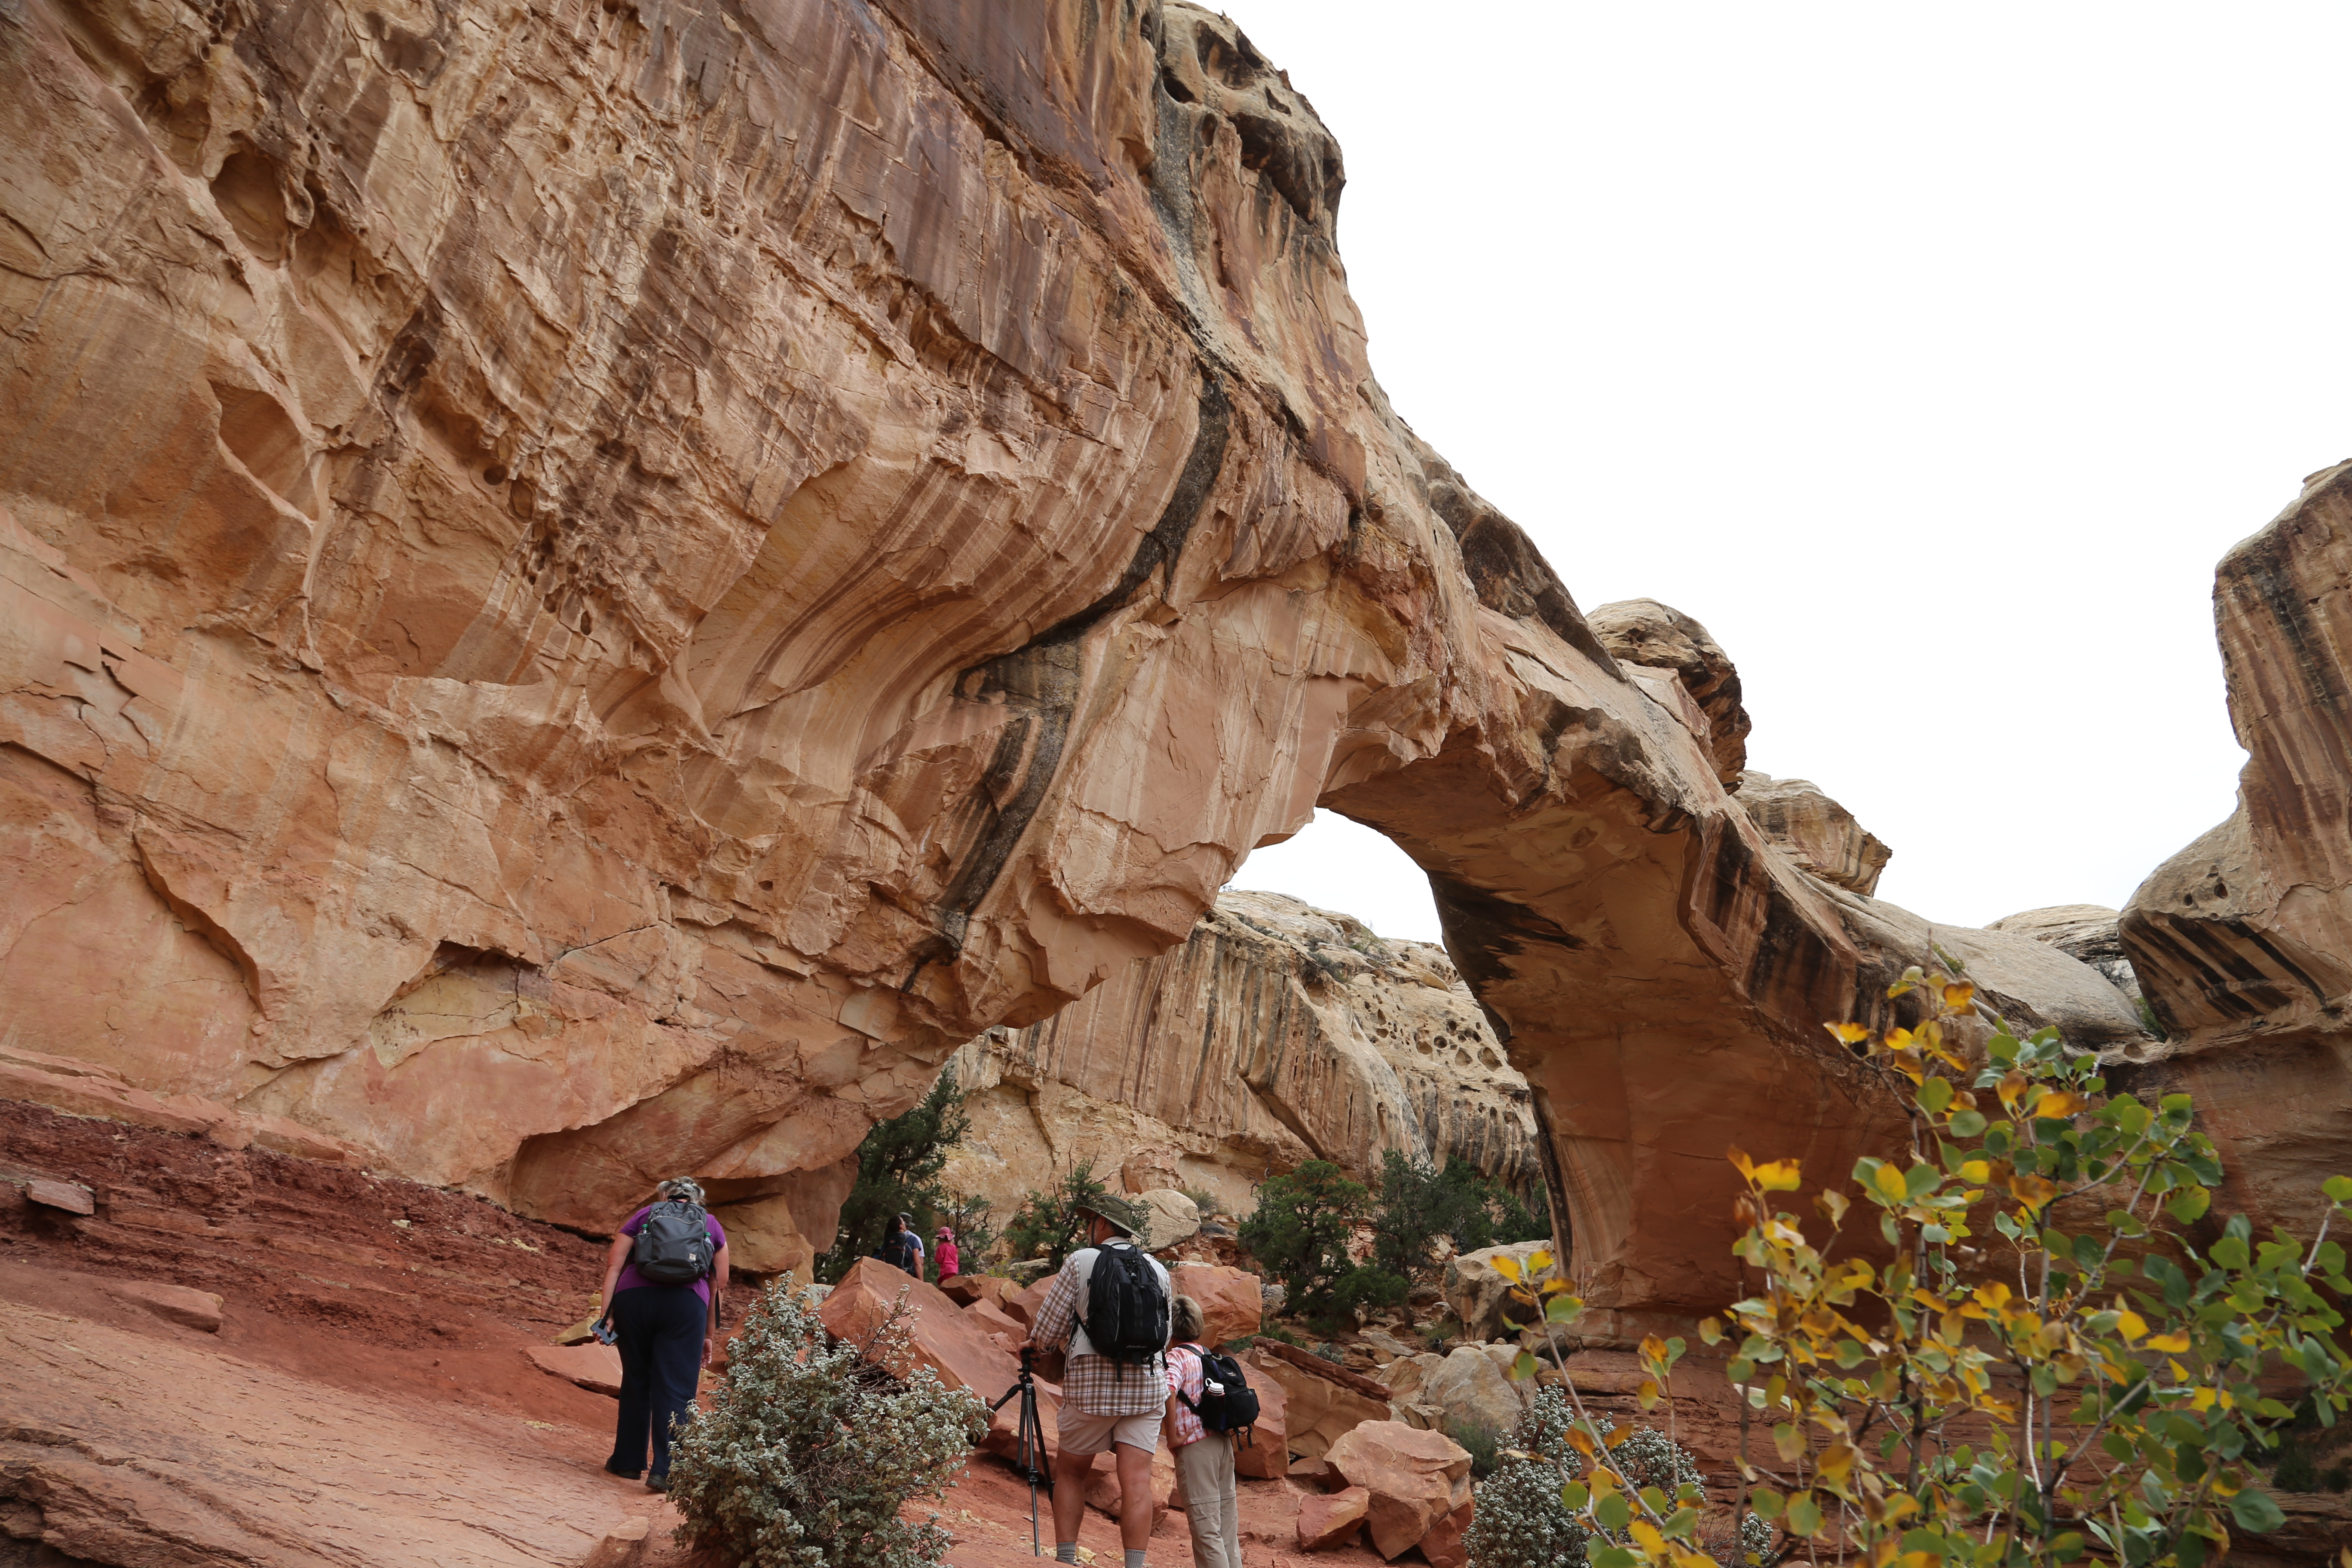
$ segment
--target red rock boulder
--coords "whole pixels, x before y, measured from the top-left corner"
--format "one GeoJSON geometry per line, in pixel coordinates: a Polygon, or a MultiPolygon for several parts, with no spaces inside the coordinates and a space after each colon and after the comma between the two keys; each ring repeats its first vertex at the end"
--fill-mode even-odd
{"type": "Polygon", "coordinates": [[[1366,1488],[1351,1487],[1331,1494],[1310,1494],[1301,1500],[1297,1518],[1297,1541],[1301,1551],[1315,1552],[1337,1549],[1350,1543],[1367,1519],[1370,1495],[1366,1488]]]}
{"type": "Polygon", "coordinates": [[[1026,1342],[1028,1333],[1027,1327],[1006,1312],[993,1300],[982,1297],[964,1308],[963,1316],[979,1325],[1003,1347],[1017,1356],[1020,1346],[1026,1342]]]}
{"type": "MultiPolygon", "coordinates": [[[[960,1310],[946,1293],[877,1259],[859,1259],[819,1307],[820,1321],[834,1336],[856,1342],[869,1337],[903,1292],[911,1310],[908,1322],[913,1350],[908,1364],[890,1368],[901,1376],[914,1366],[929,1366],[949,1387],[966,1389],[992,1402],[1013,1386],[1018,1376],[1017,1341],[1010,1346],[1000,1343],[990,1325],[960,1310]]],[[[1019,1400],[996,1412],[983,1447],[1008,1459],[1017,1457],[1019,1400]]],[[[1047,1453],[1050,1457],[1060,1392],[1058,1386],[1040,1382],[1037,1385],[1047,1453]]]]}
{"type": "Polygon", "coordinates": [[[1288,1430],[1288,1396],[1283,1384],[1245,1361],[1241,1363],[1251,1388],[1260,1400],[1259,1418],[1246,1439],[1240,1434],[1235,1434],[1235,1472],[1241,1478],[1280,1479],[1288,1473],[1291,1464],[1288,1430]]]}
{"type": "Polygon", "coordinates": [[[1202,1342],[1213,1347],[1259,1332],[1264,1307],[1261,1278],[1238,1268],[1202,1263],[1179,1263],[1170,1269],[1174,1293],[1193,1298],[1202,1307],[1206,1320],[1202,1342]]]}
{"type": "Polygon", "coordinates": [[[940,1283],[939,1289],[960,1306],[968,1307],[979,1300],[985,1300],[992,1303],[1000,1303],[1012,1289],[1011,1281],[998,1276],[959,1274],[940,1283]]]}
{"type": "Polygon", "coordinates": [[[1440,1521],[1465,1502],[1471,1458],[1467,1451],[1442,1434],[1391,1421],[1370,1421],[1360,1425],[1333,1443],[1325,1457],[1349,1488],[1362,1488],[1370,1495],[1365,1521],[1373,1549],[1391,1561],[1423,1540],[1440,1521]]]}
{"type": "Polygon", "coordinates": [[[1048,1274],[1022,1290],[1004,1294],[1000,1300],[1004,1310],[1026,1326],[1033,1327],[1056,1276],[1048,1274]]]}
{"type": "Polygon", "coordinates": [[[1465,1501],[1433,1525],[1418,1544],[1431,1568],[1466,1568],[1468,1558],[1465,1537],[1475,1513],[1475,1503],[1465,1501]]]}
{"type": "Polygon", "coordinates": [[[527,1351],[530,1360],[542,1371],[595,1393],[616,1398],[620,1391],[622,1370],[619,1354],[614,1347],[592,1341],[589,1344],[572,1346],[531,1346],[527,1351]]]}

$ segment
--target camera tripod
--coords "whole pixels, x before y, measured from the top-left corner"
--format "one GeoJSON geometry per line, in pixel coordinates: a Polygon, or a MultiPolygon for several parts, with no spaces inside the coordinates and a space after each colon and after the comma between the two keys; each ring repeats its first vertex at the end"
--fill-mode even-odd
{"type": "Polygon", "coordinates": [[[1046,1453],[1034,1377],[1033,1351],[1024,1345],[1021,1352],[1019,1375],[1015,1385],[990,1405],[992,1415],[1015,1397],[1019,1397],[1017,1462],[1029,1484],[1034,1556],[1043,1556],[1037,1506],[1038,1489],[1042,1484],[1049,1500],[1053,1491],[1053,1478],[1046,1453]]]}

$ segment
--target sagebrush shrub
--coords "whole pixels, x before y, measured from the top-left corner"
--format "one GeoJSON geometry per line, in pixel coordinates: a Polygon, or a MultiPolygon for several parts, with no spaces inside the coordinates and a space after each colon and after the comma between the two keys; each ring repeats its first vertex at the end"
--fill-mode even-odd
{"type": "Polygon", "coordinates": [[[730,1368],[705,1413],[685,1428],[673,1450],[669,1499],[684,1519],[677,1537],[690,1547],[714,1546],[744,1568],[930,1568],[940,1562],[952,1538],[934,1521],[901,1521],[900,1507],[912,1497],[940,1497],[987,1429],[985,1407],[971,1392],[948,1390],[929,1369],[913,1367],[903,1303],[863,1342],[834,1342],[817,1319],[814,1296],[777,1287],[759,1298],[730,1348],[730,1368]],[[912,1368],[902,1379],[885,1368],[912,1368]]]}
{"type": "MultiPolygon", "coordinates": [[[[1475,1489],[1476,1508],[1465,1543],[1472,1568],[1582,1568],[1596,1535],[1604,1546],[1622,1546],[1625,1538],[1618,1532],[1594,1528],[1563,1503],[1561,1490],[1582,1475],[1584,1466],[1567,1440],[1577,1414],[1559,1388],[1543,1387],[1500,1445],[1493,1475],[1475,1489]]],[[[1654,1487],[1669,1497],[1704,1491],[1704,1479],[1693,1457],[1664,1433],[1642,1426],[1612,1451],[1613,1461],[1635,1487],[1654,1487]]],[[[1751,1515],[1743,1521],[1742,1542],[1748,1551],[1760,1551],[1770,1540],[1769,1528],[1751,1515]]],[[[1615,1429],[1608,1417],[1594,1417],[1593,1426],[1601,1436],[1615,1429]]]]}

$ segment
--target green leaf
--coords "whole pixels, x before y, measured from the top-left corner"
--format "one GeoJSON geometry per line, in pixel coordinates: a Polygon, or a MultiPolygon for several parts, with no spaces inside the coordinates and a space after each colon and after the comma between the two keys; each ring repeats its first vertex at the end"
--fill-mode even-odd
{"type": "Polygon", "coordinates": [[[1759,1516],[1769,1521],[1780,1518],[1786,1507],[1786,1499],[1779,1492],[1770,1489],[1759,1487],[1750,1495],[1750,1506],[1759,1516]]]}
{"type": "Polygon", "coordinates": [[[2066,1531],[2056,1536],[2050,1543],[2051,1554],[2059,1563],[2071,1563],[2080,1558],[2084,1553],[2086,1544],[2085,1538],[2080,1531],[2066,1531]]]}
{"type": "Polygon", "coordinates": [[[1988,1124],[1982,1113],[1974,1110],[1965,1109],[1951,1116],[1948,1125],[1955,1135],[1964,1138],[1974,1138],[1983,1133],[1988,1124]]]}
{"type": "Polygon", "coordinates": [[[2327,1179],[2323,1184],[2323,1193],[2331,1200],[2337,1203],[2352,1202],[2352,1177],[2336,1175],[2327,1179]]]}
{"type": "Polygon", "coordinates": [[[2267,1492],[2250,1487],[2230,1498],[2231,1512],[2239,1527],[2252,1533],[2263,1533],[2275,1530],[2284,1522],[2284,1514],[2276,1502],[2267,1492]]]}
{"type": "Polygon", "coordinates": [[[1622,1531],[1631,1520],[1632,1512],[1630,1505],[1622,1493],[1611,1491],[1601,1498],[1593,1507],[1593,1516],[1604,1528],[1612,1531],[1622,1531]]]}
{"type": "Polygon", "coordinates": [[[1581,1513],[1590,1501],[1590,1490],[1583,1482],[1570,1481],[1561,1489],[1560,1499],[1562,1506],[1572,1513],[1581,1513]]]}
{"type": "Polygon", "coordinates": [[[1618,1547],[1602,1547],[1590,1552],[1589,1560],[1592,1568],[1641,1568],[1643,1559],[1640,1554],[1629,1549],[1618,1547]]]}
{"type": "Polygon", "coordinates": [[[1550,1298],[1546,1306],[1546,1321],[1556,1324],[1566,1324],[1574,1321],[1583,1310],[1583,1303],[1573,1297],[1559,1295],[1550,1298]]]}
{"type": "Polygon", "coordinates": [[[1927,1079],[1922,1085],[1917,1095],[1918,1103],[1932,1114],[1941,1114],[1954,1099],[1954,1088],[1949,1080],[1938,1077],[1927,1079]]]}
{"type": "Polygon", "coordinates": [[[2166,1204],[2167,1210],[2175,1220],[2184,1224],[2190,1223],[2201,1217],[2210,1208],[2212,1194],[2202,1186],[2189,1186],[2178,1190],[2166,1204]]]}
{"type": "Polygon", "coordinates": [[[1791,1533],[1801,1537],[1809,1538],[1818,1533],[1823,1524],[1821,1508],[1807,1494],[1800,1494],[1790,1500],[1786,1511],[1786,1527],[1791,1533]]]}
{"type": "Polygon", "coordinates": [[[1516,1358],[1510,1371],[1510,1377],[1515,1381],[1524,1381],[1537,1374],[1539,1365],[1536,1357],[1530,1352],[1523,1351],[1516,1358]]]}
{"type": "Polygon", "coordinates": [[[2245,1269],[2251,1262],[2251,1251],[2246,1240],[2235,1235],[2226,1235],[2212,1247],[2210,1256],[2216,1264],[2234,1271],[2245,1269]]]}

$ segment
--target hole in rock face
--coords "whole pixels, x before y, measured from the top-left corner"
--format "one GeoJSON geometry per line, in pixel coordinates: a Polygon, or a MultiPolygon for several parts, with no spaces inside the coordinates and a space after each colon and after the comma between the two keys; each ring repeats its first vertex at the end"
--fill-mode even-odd
{"type": "Polygon", "coordinates": [[[219,432],[221,441],[256,479],[299,510],[316,516],[317,496],[310,478],[308,454],[299,430],[281,405],[268,394],[215,382],[211,387],[221,408],[219,432]]]}
{"type": "Polygon", "coordinates": [[[509,471],[502,465],[495,464],[484,470],[482,477],[485,482],[494,486],[503,484],[508,477],[509,471]]]}
{"type": "Polygon", "coordinates": [[[274,162],[257,152],[247,150],[230,154],[210,184],[215,200],[236,234],[256,257],[273,265],[283,261],[288,254],[290,231],[274,162]]]}

